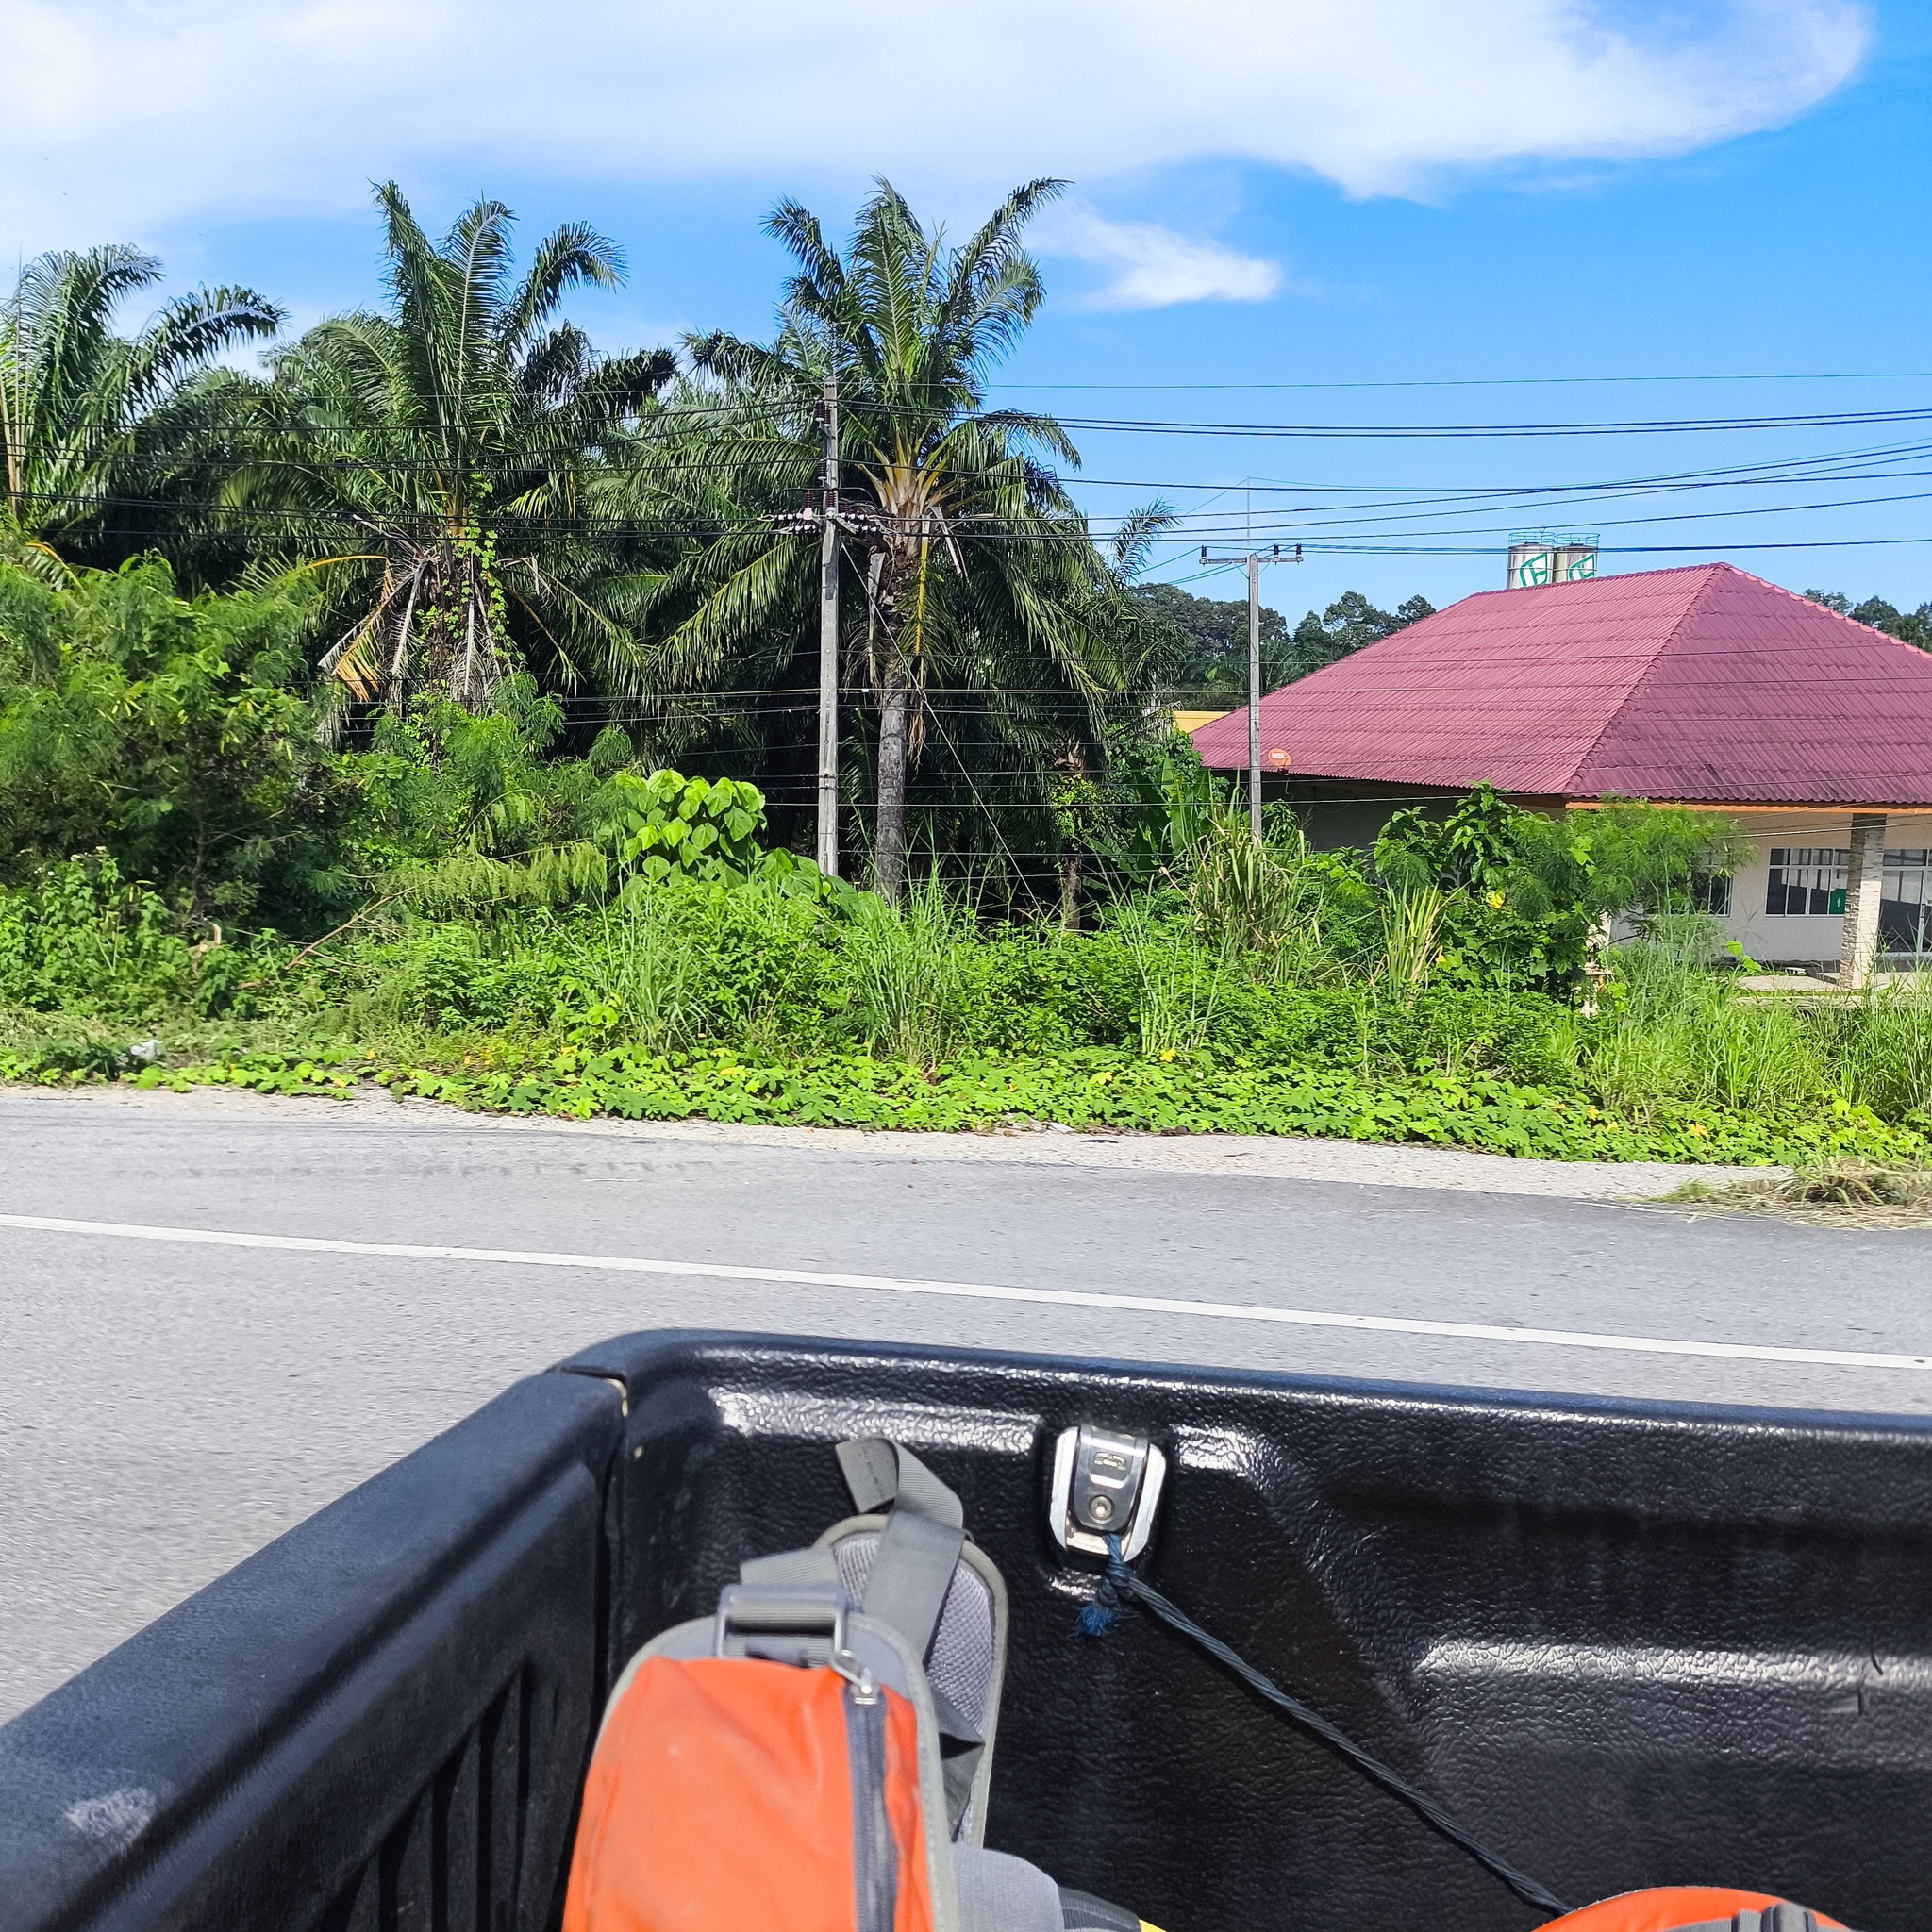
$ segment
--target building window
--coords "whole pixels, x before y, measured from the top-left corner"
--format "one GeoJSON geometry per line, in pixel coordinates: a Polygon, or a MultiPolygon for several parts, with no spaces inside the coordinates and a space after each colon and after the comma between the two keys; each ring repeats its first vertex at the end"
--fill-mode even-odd
{"type": "Polygon", "coordinates": [[[1883,879],[1880,903],[1880,951],[1888,955],[1919,958],[1932,952],[1932,848],[1905,848],[1886,851],[1883,856],[1883,879]]]}
{"type": "Polygon", "coordinates": [[[1843,914],[1850,852],[1848,848],[1772,848],[1766,904],[1766,914],[1776,916],[1843,914]]]}
{"type": "Polygon", "coordinates": [[[1730,914],[1732,905],[1731,879],[1728,874],[1693,874],[1690,886],[1690,904],[1695,910],[1722,917],[1730,914]]]}

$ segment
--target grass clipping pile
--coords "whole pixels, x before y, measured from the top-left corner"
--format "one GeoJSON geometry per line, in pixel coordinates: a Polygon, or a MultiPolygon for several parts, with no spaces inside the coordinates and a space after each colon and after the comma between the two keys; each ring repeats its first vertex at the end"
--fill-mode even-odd
{"type": "Polygon", "coordinates": [[[1932,1227],[1932,1168],[1891,1168],[1839,1162],[1780,1175],[1758,1175],[1727,1180],[1691,1179],[1667,1198],[1671,1201],[1735,1210],[1770,1212],[1789,1220],[1820,1226],[1916,1229],[1932,1227]]]}

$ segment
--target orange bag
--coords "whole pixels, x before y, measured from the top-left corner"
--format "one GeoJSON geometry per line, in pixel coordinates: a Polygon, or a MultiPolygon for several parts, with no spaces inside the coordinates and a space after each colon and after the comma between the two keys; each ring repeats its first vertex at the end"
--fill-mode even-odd
{"type": "Polygon", "coordinates": [[[608,1716],[591,1765],[570,1875],[562,1932],[931,1932],[933,1919],[919,1782],[915,1711],[908,1701],[884,1685],[856,1686],[837,1671],[746,1658],[645,1657],[608,1716]]]}
{"type": "MultiPolygon", "coordinates": [[[[1676,1932],[1714,1923],[1727,1924],[1741,1912],[1764,1913],[1785,1903],[1773,1895],[1724,1888],[1691,1886],[1649,1889],[1610,1898],[1547,1923],[1540,1932],[1676,1932]]],[[[1811,1921],[1824,1932],[1844,1932],[1838,1921],[1810,1913],[1811,1921]]]]}

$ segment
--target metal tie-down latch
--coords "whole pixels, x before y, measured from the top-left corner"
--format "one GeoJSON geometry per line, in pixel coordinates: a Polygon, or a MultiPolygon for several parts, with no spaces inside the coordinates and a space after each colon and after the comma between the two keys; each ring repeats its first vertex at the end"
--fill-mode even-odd
{"type": "Polygon", "coordinates": [[[1168,1467],[1164,1454],[1145,1437],[1083,1424],[1064,1430],[1056,1442],[1049,1526],[1059,1547],[1103,1557],[1108,1555],[1107,1537],[1119,1537],[1123,1558],[1131,1560],[1146,1547],[1168,1467]]]}

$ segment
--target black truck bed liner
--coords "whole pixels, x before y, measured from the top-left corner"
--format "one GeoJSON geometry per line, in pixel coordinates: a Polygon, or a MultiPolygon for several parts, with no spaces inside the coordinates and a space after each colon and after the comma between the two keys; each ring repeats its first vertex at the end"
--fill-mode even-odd
{"type": "Polygon", "coordinates": [[[1070,1569],[1045,1531],[1046,1464],[1058,1431],[1084,1420],[1151,1433],[1173,1463],[1145,1571],[1172,1599],[1454,1810],[1509,1858],[1578,1903],[1642,1884],[1717,1882],[1785,1892],[1869,1932],[1932,1932],[1932,1435],[1917,1421],[1581,1400],[723,1335],[622,1337],[528,1381],[292,1531],[0,1730],[0,1925],[8,1931],[543,1932],[557,1922],[576,1790],[605,1689],[637,1644],[669,1623],[707,1611],[744,1557],[804,1543],[849,1508],[829,1444],[851,1433],[896,1436],[951,1483],[1012,1591],[1012,1648],[988,1840],[1178,1932],[1527,1928],[1540,1915],[1172,1634],[1131,1609],[1100,1640],[1074,1634],[1093,1573],[1070,1569]]]}

